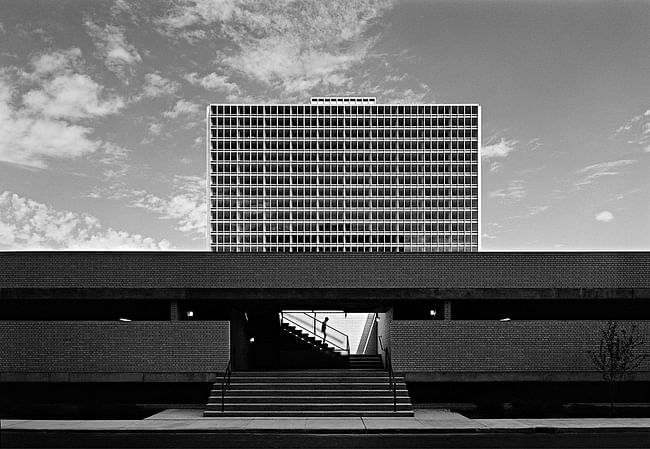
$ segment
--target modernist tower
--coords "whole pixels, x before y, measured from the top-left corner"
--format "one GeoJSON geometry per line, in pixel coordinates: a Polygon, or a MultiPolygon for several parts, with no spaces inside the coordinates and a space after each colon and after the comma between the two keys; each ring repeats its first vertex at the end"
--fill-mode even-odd
{"type": "Polygon", "coordinates": [[[208,107],[207,120],[209,172],[208,198],[208,239],[212,251],[227,252],[350,252],[384,252],[478,251],[480,244],[480,105],[377,104],[374,98],[311,98],[311,104],[213,104],[208,107]]]}

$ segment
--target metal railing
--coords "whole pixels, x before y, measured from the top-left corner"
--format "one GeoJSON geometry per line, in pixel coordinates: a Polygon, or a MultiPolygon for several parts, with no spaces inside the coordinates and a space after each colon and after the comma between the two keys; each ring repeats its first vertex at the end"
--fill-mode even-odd
{"type": "Polygon", "coordinates": [[[383,341],[380,335],[378,339],[380,345],[380,349],[384,352],[385,356],[386,364],[386,369],[389,374],[389,391],[392,390],[393,394],[393,404],[394,412],[397,412],[397,394],[396,396],[397,383],[395,379],[395,374],[392,367],[392,363],[389,349],[383,345],[383,341]]]}
{"type": "Polygon", "coordinates": [[[230,386],[230,383],[232,371],[232,359],[230,359],[228,363],[222,380],[221,395],[221,408],[222,414],[225,410],[225,395],[230,386]]]}
{"type": "Polygon", "coordinates": [[[319,336],[316,330],[317,328],[316,323],[319,323],[322,327],[323,321],[317,319],[315,313],[312,315],[305,312],[291,312],[292,315],[304,315],[308,318],[310,322],[313,321],[313,330],[310,329],[303,324],[301,324],[294,319],[289,318],[284,312],[280,312],[280,317],[281,323],[285,321],[307,332],[308,335],[312,335],[316,340],[321,339],[325,344],[329,344],[334,348],[347,353],[349,356],[350,352],[349,338],[348,335],[329,325],[327,325],[327,332],[332,331],[338,335],[340,335],[341,344],[337,344],[335,341],[319,336]],[[343,346],[343,341],[345,342],[345,346],[343,346]]]}

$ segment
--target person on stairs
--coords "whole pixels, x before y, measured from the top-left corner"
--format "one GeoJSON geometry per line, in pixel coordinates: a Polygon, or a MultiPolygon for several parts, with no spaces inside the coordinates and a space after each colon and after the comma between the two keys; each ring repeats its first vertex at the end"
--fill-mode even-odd
{"type": "Polygon", "coordinates": [[[325,317],[323,322],[322,323],[321,330],[323,334],[323,341],[326,342],[327,327],[327,323],[329,319],[328,317],[325,317]]]}

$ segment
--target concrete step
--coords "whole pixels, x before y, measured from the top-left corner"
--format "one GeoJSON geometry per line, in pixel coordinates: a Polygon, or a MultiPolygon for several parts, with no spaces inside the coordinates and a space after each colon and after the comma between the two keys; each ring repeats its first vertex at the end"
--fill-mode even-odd
{"type": "Polygon", "coordinates": [[[395,397],[389,386],[389,374],[382,370],[355,370],[333,369],[331,370],[294,370],[237,372],[232,374],[230,387],[224,398],[225,413],[221,412],[221,404],[222,394],[220,381],[215,383],[208,401],[205,416],[339,416],[413,416],[407,388],[403,377],[396,378],[397,391],[395,397]],[[393,411],[396,406],[397,412],[393,411]]]}
{"type": "MultiPolygon", "coordinates": [[[[230,411],[255,411],[259,412],[282,411],[293,411],[297,412],[306,411],[313,411],[317,412],[330,411],[354,411],[363,412],[368,411],[375,412],[380,411],[389,412],[395,410],[392,401],[389,403],[324,403],[302,404],[264,403],[245,403],[247,404],[225,402],[225,410],[230,411]]],[[[206,408],[207,411],[221,411],[221,403],[209,403],[206,408]]],[[[411,405],[397,403],[397,411],[407,411],[411,410],[411,405]]]]}
{"type": "MultiPolygon", "coordinates": [[[[285,389],[281,390],[261,389],[249,389],[243,390],[230,388],[226,393],[228,397],[239,396],[272,396],[285,397],[289,394],[292,396],[311,396],[318,397],[341,396],[352,396],[389,395],[392,397],[392,390],[386,389],[380,390],[376,389],[372,390],[362,389],[295,389],[289,391],[285,389]]],[[[397,388],[396,393],[398,397],[403,396],[408,398],[408,391],[404,385],[402,388],[397,388]]],[[[213,389],[210,396],[221,397],[221,389],[213,389]]]]}
{"type": "MultiPolygon", "coordinates": [[[[355,395],[344,396],[324,395],[319,396],[315,395],[292,396],[283,395],[273,396],[266,395],[244,396],[227,394],[226,397],[226,402],[232,404],[254,404],[258,403],[273,404],[305,404],[328,403],[340,403],[353,404],[357,403],[370,404],[377,404],[388,403],[393,404],[393,394],[371,396],[355,395]]],[[[410,399],[407,394],[397,395],[397,404],[410,404],[410,399]]],[[[212,404],[221,403],[221,395],[210,396],[209,403],[212,404]]]]}
{"type": "Polygon", "coordinates": [[[250,411],[240,412],[228,411],[224,412],[216,411],[204,411],[204,417],[295,417],[299,418],[310,417],[410,417],[414,416],[413,411],[400,411],[396,412],[374,411],[304,411],[300,412],[294,411],[270,411],[266,412],[250,411]]]}
{"type": "MultiPolygon", "coordinates": [[[[317,376],[239,376],[235,377],[231,377],[231,383],[258,383],[262,382],[275,383],[285,382],[286,383],[308,383],[312,382],[319,383],[383,383],[389,384],[389,376],[374,376],[370,377],[366,376],[340,376],[342,377],[332,376],[323,377],[317,376]]],[[[403,381],[403,378],[395,378],[397,382],[403,381]]]]}
{"type": "Polygon", "coordinates": [[[340,348],[337,348],[322,341],[321,339],[314,336],[301,329],[286,323],[282,323],[282,329],[300,339],[322,350],[335,351],[340,351],[340,348]]]}
{"type": "Polygon", "coordinates": [[[343,377],[349,376],[354,377],[362,376],[373,377],[387,377],[388,373],[383,370],[366,370],[362,372],[357,371],[351,372],[347,369],[320,369],[316,370],[279,370],[257,371],[239,371],[233,372],[231,378],[234,378],[243,376],[247,377],[256,376],[262,377],[275,376],[307,376],[330,377],[328,376],[343,377]]]}
{"type": "MultiPolygon", "coordinates": [[[[312,382],[290,383],[277,382],[273,383],[264,382],[262,383],[251,383],[237,382],[230,385],[230,390],[293,390],[297,389],[306,390],[310,389],[315,390],[330,390],[334,389],[353,390],[357,389],[362,390],[389,390],[385,382],[375,383],[350,382],[334,384],[335,383],[320,383],[312,382]]],[[[406,385],[397,383],[397,388],[402,389],[406,389],[406,385]]],[[[221,389],[220,385],[214,389],[221,389]]]]}

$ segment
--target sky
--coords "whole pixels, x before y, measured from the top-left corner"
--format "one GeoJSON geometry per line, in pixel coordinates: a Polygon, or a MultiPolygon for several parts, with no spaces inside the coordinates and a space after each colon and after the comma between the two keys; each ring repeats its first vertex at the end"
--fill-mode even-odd
{"type": "Polygon", "coordinates": [[[479,103],[482,107],[482,246],[484,250],[650,250],[650,1],[399,1],[303,0],[57,1],[3,0],[0,4],[0,250],[205,250],[205,176],[206,172],[205,107],[208,103],[309,102],[310,96],[375,96],[380,103],[479,103]]]}

